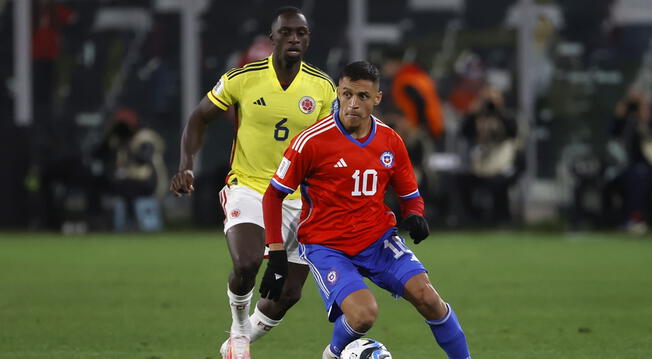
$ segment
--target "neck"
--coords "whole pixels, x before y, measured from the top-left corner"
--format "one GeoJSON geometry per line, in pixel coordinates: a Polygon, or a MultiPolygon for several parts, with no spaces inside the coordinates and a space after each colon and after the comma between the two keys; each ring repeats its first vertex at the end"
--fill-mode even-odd
{"type": "Polygon", "coordinates": [[[273,56],[273,64],[277,77],[280,82],[291,83],[296,76],[300,68],[301,64],[301,60],[299,60],[292,62],[285,61],[282,56],[273,56]]]}

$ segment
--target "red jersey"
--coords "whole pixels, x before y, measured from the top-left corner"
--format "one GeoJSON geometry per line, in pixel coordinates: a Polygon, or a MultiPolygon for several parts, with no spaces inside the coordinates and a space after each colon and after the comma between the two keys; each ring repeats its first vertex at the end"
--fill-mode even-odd
{"type": "Polygon", "coordinates": [[[381,121],[372,116],[372,127],[369,135],[362,143],[348,134],[339,120],[336,112],[304,130],[293,139],[271,181],[272,186],[285,193],[292,193],[300,184],[303,204],[297,239],[302,243],[324,245],[341,251],[349,255],[355,255],[373,243],[390,228],[396,225],[396,219],[393,213],[384,203],[384,195],[389,183],[400,198],[406,200],[420,196],[413,169],[404,144],[399,135],[381,121]]]}

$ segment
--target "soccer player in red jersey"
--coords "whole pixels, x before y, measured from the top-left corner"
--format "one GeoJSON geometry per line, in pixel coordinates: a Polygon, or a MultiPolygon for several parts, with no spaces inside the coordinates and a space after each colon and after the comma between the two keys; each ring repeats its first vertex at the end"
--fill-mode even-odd
{"type": "Polygon", "coordinates": [[[413,170],[403,141],[393,130],[370,114],[383,95],[379,88],[379,70],[368,62],[360,61],[347,65],[340,76],[337,92],[339,107],[330,115],[298,134],[291,142],[263,198],[263,209],[266,237],[271,255],[260,288],[261,296],[273,299],[279,298],[287,272],[287,256],[282,244],[281,223],[281,205],[283,198],[301,185],[303,206],[298,231],[300,255],[308,263],[328,312],[329,320],[335,323],[331,342],[324,350],[323,359],[337,358],[347,344],[367,333],[376,319],[378,307],[374,297],[363,280],[363,276],[396,296],[407,299],[425,319],[438,343],[451,359],[470,359],[466,337],[453,310],[440,296],[429,281],[427,271],[398,234],[394,214],[384,203],[384,194],[389,184],[400,198],[404,226],[417,244],[430,233],[424,215],[424,203],[419,194],[413,170]]]}

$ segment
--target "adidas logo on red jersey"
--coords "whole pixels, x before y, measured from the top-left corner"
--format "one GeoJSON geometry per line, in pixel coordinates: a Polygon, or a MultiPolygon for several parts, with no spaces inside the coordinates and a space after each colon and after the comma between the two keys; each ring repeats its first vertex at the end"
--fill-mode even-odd
{"type": "Polygon", "coordinates": [[[344,160],[343,158],[340,158],[336,164],[333,166],[336,168],[344,167],[348,167],[348,166],[344,160]]]}

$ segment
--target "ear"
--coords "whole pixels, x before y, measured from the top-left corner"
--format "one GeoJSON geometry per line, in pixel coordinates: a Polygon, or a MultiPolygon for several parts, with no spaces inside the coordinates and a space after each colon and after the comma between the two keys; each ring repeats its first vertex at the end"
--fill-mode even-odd
{"type": "Polygon", "coordinates": [[[379,105],[382,99],[382,95],[383,95],[382,91],[378,91],[374,100],[374,106],[375,106],[379,105]]]}

